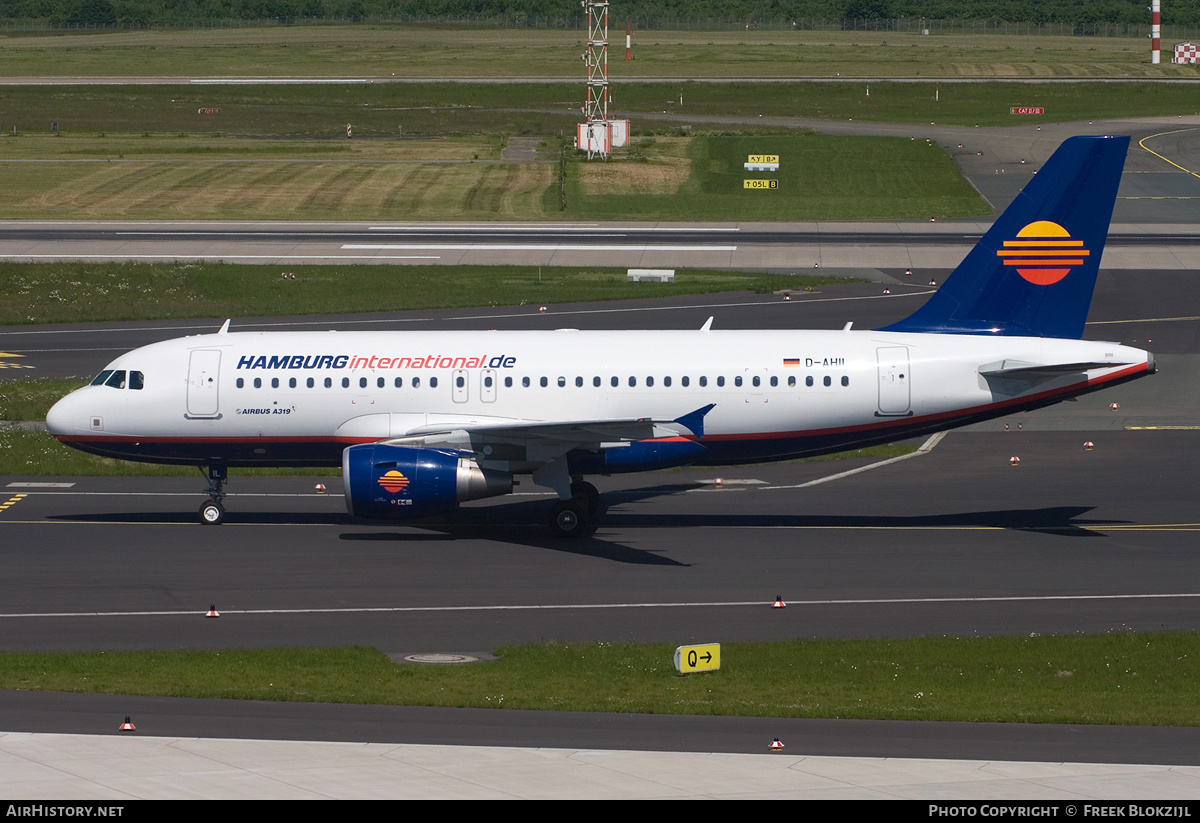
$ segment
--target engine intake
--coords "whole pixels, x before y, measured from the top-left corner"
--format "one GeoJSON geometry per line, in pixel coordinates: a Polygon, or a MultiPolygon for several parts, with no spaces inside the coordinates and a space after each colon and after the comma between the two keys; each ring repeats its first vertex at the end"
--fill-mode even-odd
{"type": "Polygon", "coordinates": [[[343,455],[343,475],[347,510],[355,517],[394,519],[410,519],[453,509],[461,502],[512,493],[513,480],[511,474],[479,467],[473,454],[426,448],[418,448],[380,444],[363,444],[345,448],[343,455]]]}

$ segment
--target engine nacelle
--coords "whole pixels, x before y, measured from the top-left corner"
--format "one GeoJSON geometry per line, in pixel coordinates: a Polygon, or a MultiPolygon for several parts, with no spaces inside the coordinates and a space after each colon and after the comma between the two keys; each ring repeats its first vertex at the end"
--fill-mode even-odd
{"type": "Polygon", "coordinates": [[[433,449],[375,444],[363,444],[345,448],[343,455],[343,479],[347,509],[354,517],[404,519],[419,517],[455,508],[460,502],[511,493],[513,483],[512,474],[481,468],[472,454],[433,449]]]}

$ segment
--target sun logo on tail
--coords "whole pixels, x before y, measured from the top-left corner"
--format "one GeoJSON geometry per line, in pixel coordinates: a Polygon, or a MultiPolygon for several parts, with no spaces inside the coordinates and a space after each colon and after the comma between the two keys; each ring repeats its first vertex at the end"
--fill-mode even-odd
{"type": "Polygon", "coordinates": [[[1025,226],[1016,235],[1017,239],[1005,241],[1002,248],[996,252],[1006,266],[1014,266],[1022,278],[1036,285],[1050,285],[1058,282],[1068,275],[1073,267],[1082,265],[1091,252],[1084,248],[1083,241],[1071,239],[1070,233],[1059,224],[1049,221],[1035,221],[1025,226]]]}
{"type": "Polygon", "coordinates": [[[378,484],[390,493],[395,494],[405,489],[410,482],[408,478],[398,471],[392,469],[378,479],[378,484]]]}

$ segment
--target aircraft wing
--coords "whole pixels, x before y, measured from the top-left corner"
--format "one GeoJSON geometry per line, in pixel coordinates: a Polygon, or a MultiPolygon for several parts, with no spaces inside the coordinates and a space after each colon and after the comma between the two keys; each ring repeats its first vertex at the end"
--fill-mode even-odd
{"type": "Polygon", "coordinates": [[[630,418],[568,420],[538,420],[465,414],[433,414],[377,413],[358,416],[344,422],[336,431],[337,437],[390,442],[421,439],[431,443],[456,436],[460,438],[467,436],[474,443],[529,443],[534,442],[585,443],[633,441],[664,437],[691,436],[702,437],[704,433],[704,417],[716,404],[709,404],[674,419],[630,418]]]}
{"type": "Polygon", "coordinates": [[[381,440],[383,445],[428,447],[473,452],[489,464],[505,466],[508,470],[532,472],[535,483],[554,489],[562,499],[570,499],[571,480],[566,455],[577,450],[597,453],[600,464],[610,468],[621,464],[620,453],[637,454],[632,460],[653,460],[658,455],[675,464],[680,453],[698,454],[706,449],[690,438],[703,436],[703,418],[716,404],[710,404],[673,420],[655,420],[650,418],[555,421],[463,419],[440,419],[413,426],[402,434],[381,440]]]}
{"type": "Polygon", "coordinates": [[[685,435],[703,436],[703,418],[716,404],[710,404],[673,420],[657,420],[650,418],[622,419],[600,419],[565,421],[547,421],[475,418],[469,419],[448,417],[413,426],[403,433],[402,437],[426,437],[458,431],[468,433],[473,440],[527,444],[534,441],[569,443],[624,442],[685,435]]]}
{"type": "Polygon", "coordinates": [[[467,433],[474,442],[500,442],[526,444],[536,441],[581,443],[640,440],[660,436],[670,436],[680,432],[656,433],[656,422],[648,419],[615,419],[611,420],[587,420],[552,422],[543,421],[475,422],[456,424],[447,421],[415,427],[406,433],[404,437],[430,437],[459,431],[467,433]]]}
{"type": "Polygon", "coordinates": [[[379,413],[357,417],[343,423],[336,431],[337,437],[361,441],[372,440],[389,445],[424,447],[474,452],[485,459],[508,462],[528,468],[553,463],[572,450],[599,451],[626,448],[641,441],[703,437],[703,418],[716,404],[710,404],[674,419],[632,418],[570,420],[562,421],[517,419],[475,415],[379,413]]]}

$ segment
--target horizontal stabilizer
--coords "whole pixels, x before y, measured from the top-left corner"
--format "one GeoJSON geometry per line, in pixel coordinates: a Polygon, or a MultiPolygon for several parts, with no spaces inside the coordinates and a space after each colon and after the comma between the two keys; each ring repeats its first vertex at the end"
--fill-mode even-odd
{"type": "Polygon", "coordinates": [[[1125,362],[1097,361],[1056,364],[1036,364],[1019,361],[1008,360],[1000,363],[980,368],[979,373],[984,377],[1037,379],[1055,377],[1060,375],[1078,373],[1096,369],[1119,367],[1132,364],[1125,362]]]}

